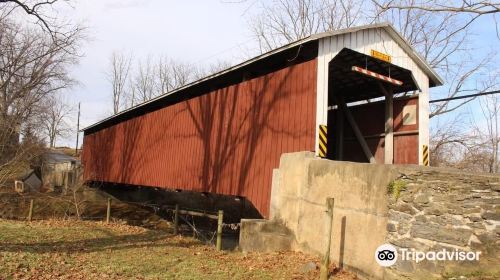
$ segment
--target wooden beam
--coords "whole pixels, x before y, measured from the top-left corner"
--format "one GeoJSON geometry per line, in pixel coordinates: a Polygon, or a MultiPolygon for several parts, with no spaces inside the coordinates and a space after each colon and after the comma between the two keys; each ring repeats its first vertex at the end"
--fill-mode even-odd
{"type": "Polygon", "coordinates": [[[196,216],[201,217],[205,217],[216,220],[218,219],[218,215],[216,214],[211,214],[199,212],[186,210],[179,210],[178,212],[179,214],[188,215],[196,216]]]}
{"type": "Polygon", "coordinates": [[[389,83],[394,85],[399,86],[403,85],[403,82],[399,80],[383,75],[380,74],[357,66],[352,66],[352,71],[363,74],[370,77],[389,83]]]}
{"type": "Polygon", "coordinates": [[[394,154],[394,137],[393,132],[394,132],[393,109],[393,97],[392,90],[385,87],[380,83],[378,83],[380,90],[384,93],[385,97],[385,131],[384,154],[384,164],[393,164],[394,154]]]}
{"type": "Polygon", "coordinates": [[[352,115],[343,98],[339,97],[337,99],[337,104],[339,104],[346,117],[352,128],[357,139],[360,144],[365,155],[371,164],[372,163],[376,163],[376,161],[367,144],[352,115]]]}
{"type": "MultiPolygon", "coordinates": [[[[411,130],[407,131],[401,131],[395,132],[393,133],[394,137],[401,136],[414,135],[418,135],[419,131],[417,130],[411,130]]],[[[363,137],[366,139],[370,139],[385,138],[385,133],[379,133],[381,134],[364,135],[363,137]]],[[[347,141],[353,141],[357,139],[354,137],[345,137],[344,140],[347,141]]]]}

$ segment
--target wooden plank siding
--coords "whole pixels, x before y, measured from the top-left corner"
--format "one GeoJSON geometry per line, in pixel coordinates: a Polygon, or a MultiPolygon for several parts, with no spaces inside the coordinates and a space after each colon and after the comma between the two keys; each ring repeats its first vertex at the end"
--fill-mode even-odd
{"type": "Polygon", "coordinates": [[[246,197],[264,217],[268,217],[271,189],[272,169],[278,167],[281,153],[304,151],[314,151],[316,118],[316,84],[317,62],[313,59],[249,80],[213,91],[116,124],[85,136],[83,153],[84,175],[85,180],[214,193],[246,197]]]}
{"type": "MultiPolygon", "coordinates": [[[[418,133],[419,129],[418,106],[418,96],[400,99],[394,99],[393,119],[394,127],[394,164],[418,164],[419,157],[418,152],[418,133]],[[410,105],[416,106],[416,123],[403,125],[403,112],[404,107],[410,105]]],[[[373,155],[378,163],[384,163],[385,154],[384,156],[385,141],[384,136],[385,126],[385,105],[383,101],[349,107],[350,110],[362,134],[366,137],[365,139],[373,155]]],[[[351,127],[346,121],[344,124],[344,147],[343,160],[359,162],[369,162],[362,150],[361,146],[357,140],[351,127]]],[[[337,109],[329,110],[329,129],[328,140],[331,157],[335,154],[335,147],[337,132],[335,124],[335,120],[337,116],[337,109]]]]}

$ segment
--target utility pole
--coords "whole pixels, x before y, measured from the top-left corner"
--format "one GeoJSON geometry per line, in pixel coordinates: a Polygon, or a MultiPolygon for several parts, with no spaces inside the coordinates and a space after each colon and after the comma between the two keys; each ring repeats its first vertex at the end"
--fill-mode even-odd
{"type": "Polygon", "coordinates": [[[79,132],[80,116],[80,101],[78,104],[78,109],[77,126],[77,132],[76,143],[75,152],[75,156],[78,156],[78,152],[79,138],[79,132]]]}

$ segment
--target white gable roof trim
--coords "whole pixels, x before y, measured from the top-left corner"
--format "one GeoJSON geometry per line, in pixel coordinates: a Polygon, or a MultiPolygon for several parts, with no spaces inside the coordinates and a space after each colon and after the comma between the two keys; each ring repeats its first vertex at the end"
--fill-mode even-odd
{"type": "Polygon", "coordinates": [[[417,53],[414,49],[395,29],[390,23],[380,23],[376,24],[366,25],[361,26],[338,30],[325,32],[312,35],[304,40],[309,39],[314,40],[346,34],[364,30],[368,29],[372,29],[381,28],[385,30],[398,45],[400,45],[410,58],[412,58],[415,62],[436,86],[439,86],[444,84],[443,80],[427,62],[422,56],[417,53]]]}

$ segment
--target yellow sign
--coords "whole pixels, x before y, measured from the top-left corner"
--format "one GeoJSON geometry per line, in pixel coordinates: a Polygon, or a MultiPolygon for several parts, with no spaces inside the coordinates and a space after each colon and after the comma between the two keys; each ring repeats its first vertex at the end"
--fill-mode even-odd
{"type": "Polygon", "coordinates": [[[327,126],[325,125],[320,125],[319,128],[319,157],[324,158],[328,157],[327,156],[327,126]]]}
{"type": "Polygon", "coordinates": [[[371,56],[376,58],[390,63],[391,61],[391,56],[377,51],[375,50],[371,50],[371,56]]]}
{"type": "Polygon", "coordinates": [[[424,166],[428,166],[430,165],[429,162],[429,150],[427,145],[423,145],[423,147],[422,151],[423,155],[422,159],[423,163],[424,166]]]}

